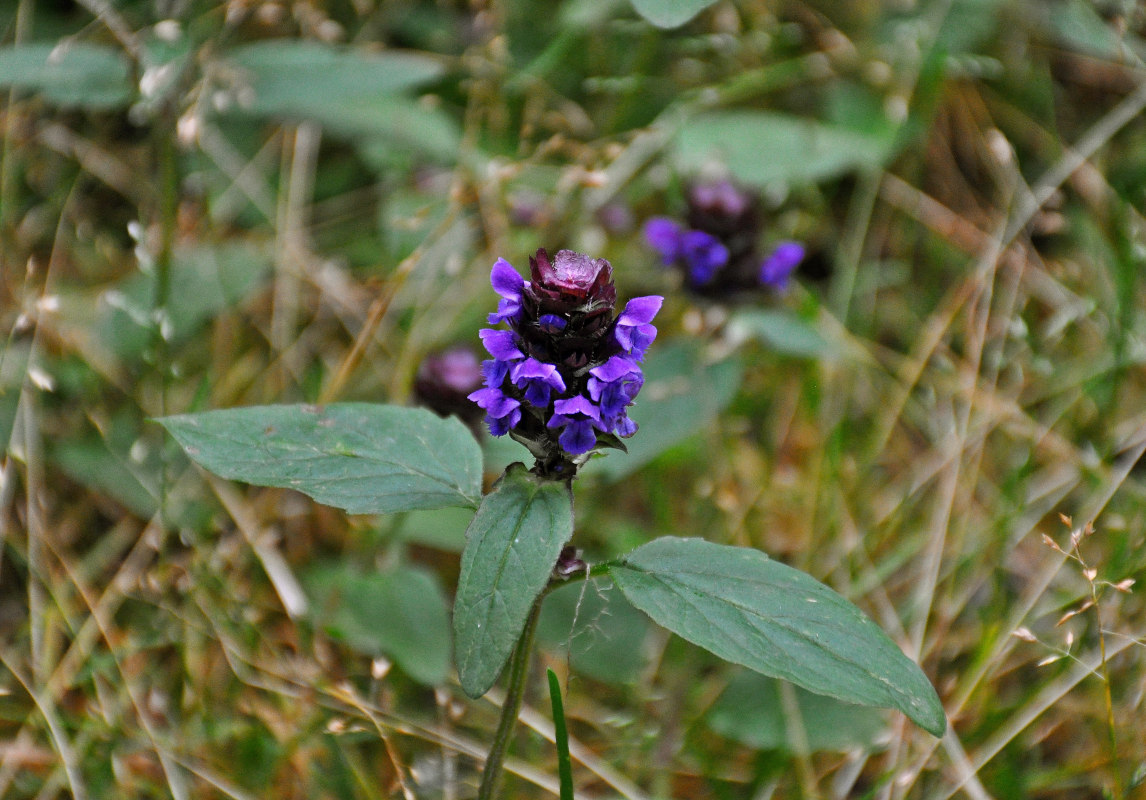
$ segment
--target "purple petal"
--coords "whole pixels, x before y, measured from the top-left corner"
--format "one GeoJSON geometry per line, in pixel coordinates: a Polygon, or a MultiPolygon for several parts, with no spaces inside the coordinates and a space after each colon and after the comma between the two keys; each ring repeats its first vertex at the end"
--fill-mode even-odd
{"type": "Polygon", "coordinates": [[[515,409],[509,415],[498,418],[487,416],[485,420],[492,436],[502,436],[517,425],[521,418],[521,413],[519,409],[515,409]]]}
{"type": "Polygon", "coordinates": [[[517,419],[520,419],[520,402],[506,395],[498,389],[486,388],[471,393],[468,398],[487,411],[488,415],[493,418],[502,418],[517,413],[517,419]]]}
{"type": "Polygon", "coordinates": [[[631,373],[635,372],[639,374],[640,370],[638,366],[627,359],[620,356],[613,356],[604,363],[590,370],[590,374],[603,382],[610,383],[618,380],[631,373]]]}
{"type": "Polygon", "coordinates": [[[560,333],[567,325],[567,321],[560,316],[552,314],[541,315],[538,321],[539,327],[548,333],[560,333]]]}
{"type": "Polygon", "coordinates": [[[503,331],[488,329],[481,329],[479,335],[488,352],[497,360],[508,361],[523,358],[524,355],[517,346],[515,334],[511,331],[503,331]]]}
{"type": "Polygon", "coordinates": [[[803,259],[805,255],[805,249],[800,243],[792,241],[786,241],[780,243],[764,261],[761,265],[759,273],[759,280],[761,284],[780,289],[786,285],[788,279],[803,259]]]}
{"type": "Polygon", "coordinates": [[[482,362],[482,372],[485,378],[485,385],[494,389],[501,387],[510,368],[510,363],[498,360],[486,360],[482,362]]]}
{"type": "Polygon", "coordinates": [[[528,380],[544,384],[559,392],[565,391],[566,385],[560,373],[555,365],[544,363],[531,357],[513,367],[512,378],[515,384],[520,385],[519,381],[528,380]]]}
{"type": "Polygon", "coordinates": [[[556,401],[554,405],[554,410],[557,415],[568,415],[581,414],[595,421],[600,421],[600,416],[598,408],[588,398],[583,395],[577,395],[571,398],[556,401]]]}
{"type": "Polygon", "coordinates": [[[559,442],[566,452],[575,455],[586,453],[593,449],[596,444],[596,435],[591,424],[587,421],[571,421],[564,429],[559,438],[559,442]]]}
{"type": "Polygon", "coordinates": [[[551,394],[551,390],[549,386],[542,382],[538,381],[531,381],[526,383],[524,390],[524,396],[526,401],[531,405],[537,408],[545,408],[548,406],[551,394]]]}
{"type": "Polygon", "coordinates": [[[644,227],[644,237],[646,242],[650,247],[659,252],[666,265],[672,263],[680,255],[682,229],[678,222],[664,217],[655,217],[647,221],[644,227]]]}
{"type": "Polygon", "coordinates": [[[488,324],[498,324],[498,323],[516,319],[520,315],[521,307],[521,300],[519,296],[512,298],[504,298],[499,301],[497,311],[490,313],[487,317],[488,324]]]}
{"type": "Polygon", "coordinates": [[[622,437],[627,437],[631,436],[637,431],[638,427],[636,423],[627,416],[623,415],[618,419],[613,432],[622,437]]]}
{"type": "Polygon", "coordinates": [[[653,295],[633,298],[628,301],[623,312],[618,319],[618,326],[631,326],[651,322],[663,304],[663,297],[653,295]]]}
{"type": "Polygon", "coordinates": [[[491,284],[495,291],[504,298],[520,300],[525,281],[506,259],[499,258],[495,263],[491,271],[491,284]]]}

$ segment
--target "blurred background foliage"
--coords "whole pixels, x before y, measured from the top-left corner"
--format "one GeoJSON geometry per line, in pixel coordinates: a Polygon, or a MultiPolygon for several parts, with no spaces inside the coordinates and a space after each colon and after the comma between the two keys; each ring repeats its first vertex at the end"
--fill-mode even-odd
{"type": "MultiPolygon", "coordinates": [[[[232,486],[193,469],[149,419],[169,413],[276,402],[414,402],[423,359],[453,345],[477,350],[476,331],[494,302],[487,271],[498,256],[522,268],[536,247],[578,249],[611,259],[622,295],[666,294],[629,452],[593,462],[577,485],[577,543],[595,561],[667,533],[759,548],[820,578],[863,607],[926,668],[953,724],[940,742],[887,713],[838,704],[730,666],[666,634],[593,580],[559,590],[546,601],[539,659],[563,676],[579,798],[1087,798],[1140,796],[1146,775],[1146,613],[1133,583],[1146,577],[1144,210],[1146,206],[1146,11],[1132,0],[804,0],[572,0],[558,4],[490,0],[11,0],[0,5],[0,636],[0,798],[463,798],[471,796],[501,696],[466,702],[450,669],[448,611],[468,514],[454,511],[348,518],[285,491],[232,486]],[[759,196],[762,246],[799,239],[808,252],[788,291],[694,297],[644,244],[640,226],[653,215],[683,216],[693,183],[726,177],[759,196]]],[[[528,699],[506,796],[554,797],[557,771],[541,679],[528,699]]],[[[481,434],[490,477],[525,451],[481,434]]]]}

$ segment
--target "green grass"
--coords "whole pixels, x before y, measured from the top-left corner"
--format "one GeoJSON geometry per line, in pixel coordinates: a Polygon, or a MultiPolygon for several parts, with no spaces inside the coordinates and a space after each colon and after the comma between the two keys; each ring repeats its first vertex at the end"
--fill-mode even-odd
{"type": "MultiPolygon", "coordinates": [[[[939,741],[892,714],[837,707],[776,682],[764,683],[665,633],[597,584],[551,596],[503,795],[556,798],[559,772],[542,666],[560,675],[577,798],[1136,798],[1146,771],[1145,474],[1146,342],[1146,14],[1133,2],[961,0],[915,4],[717,2],[678,29],[657,29],[625,2],[520,3],[318,2],[308,5],[187,3],[175,29],[146,2],[64,4],[21,0],[0,7],[0,770],[0,798],[471,798],[503,695],[468,701],[453,677],[429,687],[404,668],[419,643],[395,645],[351,597],[380,596],[368,575],[415,576],[453,597],[462,535],[458,518],[429,512],[350,518],[288,492],[228,484],[191,467],[152,417],[273,402],[407,402],[423,356],[452,343],[471,344],[494,300],[487,272],[500,255],[522,268],[536,247],[581,249],[611,259],[622,296],[666,294],[655,351],[665,351],[664,427],[641,420],[650,444],[630,466],[604,466],[577,482],[576,541],[591,561],[616,556],[662,534],[756,547],[812,574],[857,603],[926,670],[952,723],[939,741]],[[810,256],[789,293],[715,302],[688,295],[642,243],[639,226],[652,215],[680,215],[690,176],[721,165],[762,191],[766,241],[804,240],[810,256]],[[346,42],[343,60],[307,67],[293,42],[346,42]],[[266,69],[236,48],[270,39],[291,68],[266,69]],[[51,66],[13,43],[85,43],[51,66]],[[606,225],[618,207],[633,221],[606,225]]],[[[516,455],[499,444],[486,448],[490,477],[516,455]]]]}

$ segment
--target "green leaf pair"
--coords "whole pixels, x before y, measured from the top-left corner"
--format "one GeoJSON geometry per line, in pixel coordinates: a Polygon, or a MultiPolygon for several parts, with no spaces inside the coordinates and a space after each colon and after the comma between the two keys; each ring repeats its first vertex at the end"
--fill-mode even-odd
{"type": "MultiPolygon", "coordinates": [[[[753,550],[666,536],[604,566],[628,601],[665,628],[725,659],[845,702],[899,709],[928,732],[941,736],[947,725],[943,709],[928,679],[885,633],[851,603],[811,577],[753,550]]],[[[443,420],[425,410],[361,404],[339,404],[326,407],[280,406],[226,410],[161,419],[195,462],[222,476],[266,486],[291,488],[352,513],[376,513],[477,505],[481,487],[481,452],[469,432],[456,420],[443,420]]],[[[558,556],[573,534],[572,494],[569,484],[541,479],[514,463],[481,503],[469,525],[454,609],[455,659],[462,688],[469,696],[480,697],[494,684],[517,645],[532,607],[548,586],[558,556]]]]}

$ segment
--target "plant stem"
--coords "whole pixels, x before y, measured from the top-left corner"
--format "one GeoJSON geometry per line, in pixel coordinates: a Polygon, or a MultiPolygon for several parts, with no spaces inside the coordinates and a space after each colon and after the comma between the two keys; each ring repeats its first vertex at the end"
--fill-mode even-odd
{"type": "Polygon", "coordinates": [[[535,635],[543,594],[535,600],[521,635],[518,640],[510,665],[510,675],[499,723],[493,742],[485,763],[477,800],[493,800],[498,790],[504,760],[523,700],[535,635]]]}

